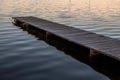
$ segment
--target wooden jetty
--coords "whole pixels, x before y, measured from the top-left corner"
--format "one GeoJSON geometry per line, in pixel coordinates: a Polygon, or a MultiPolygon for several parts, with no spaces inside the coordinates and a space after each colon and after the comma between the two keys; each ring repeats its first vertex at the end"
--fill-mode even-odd
{"type": "Polygon", "coordinates": [[[51,41],[55,42],[54,41],[56,38],[58,42],[58,44],[61,40],[64,41],[59,44],[64,44],[69,45],[68,47],[72,46],[71,47],[72,50],[74,48],[75,51],[82,51],[85,53],[80,53],[76,56],[80,56],[79,55],[85,59],[92,59],[92,58],[94,59],[89,61],[97,61],[97,59],[100,59],[100,62],[101,60],[103,64],[104,62],[103,58],[106,59],[106,63],[111,63],[114,65],[115,63],[115,67],[120,65],[120,41],[115,39],[114,39],[101,35],[87,31],[79,29],[74,28],[70,26],[67,26],[46,20],[34,17],[13,17],[14,21],[13,23],[16,25],[20,26],[27,30],[31,30],[36,33],[37,33],[37,35],[41,34],[42,38],[43,36],[45,40],[51,41]],[[71,44],[75,44],[74,46],[71,44]],[[77,46],[77,47],[75,46],[76,44],[77,46]],[[112,62],[113,60],[113,63],[112,62]]]}
{"type": "Polygon", "coordinates": [[[118,40],[113,39],[108,37],[106,37],[102,35],[97,34],[90,32],[78,29],[71,27],[70,27],[63,25],[52,22],[45,20],[33,17],[14,17],[13,19],[15,20],[15,24],[18,24],[16,23],[17,21],[22,23],[19,24],[23,23],[22,24],[24,27],[26,23],[26,27],[30,27],[27,25],[30,25],[40,30],[43,30],[46,34],[46,38],[49,37],[50,33],[52,36],[52,34],[64,39],[79,45],[81,45],[87,48],[89,48],[91,53],[89,54],[93,54],[93,52],[94,52],[98,53],[97,52],[105,55],[111,57],[120,61],[120,41],[118,40]]]}

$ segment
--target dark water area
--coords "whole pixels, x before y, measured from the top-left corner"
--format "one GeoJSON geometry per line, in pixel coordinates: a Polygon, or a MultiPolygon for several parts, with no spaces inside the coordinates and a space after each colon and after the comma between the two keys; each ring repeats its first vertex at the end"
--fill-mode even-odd
{"type": "Polygon", "coordinates": [[[99,73],[94,70],[89,66],[81,62],[74,59],[68,55],[67,55],[63,52],[58,50],[54,47],[49,45],[43,41],[38,39],[32,35],[27,33],[28,32],[24,31],[18,27],[13,25],[12,23],[8,21],[9,22],[1,22],[0,25],[0,80],[91,80],[109,80],[109,78],[99,73]]]}

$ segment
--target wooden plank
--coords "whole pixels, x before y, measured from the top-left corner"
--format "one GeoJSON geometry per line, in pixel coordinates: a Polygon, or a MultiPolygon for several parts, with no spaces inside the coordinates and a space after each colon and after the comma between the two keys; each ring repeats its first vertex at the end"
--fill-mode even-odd
{"type": "Polygon", "coordinates": [[[33,17],[15,17],[12,19],[18,20],[18,21],[26,23],[30,25],[39,29],[41,29],[56,36],[61,37],[61,38],[72,42],[76,44],[81,45],[83,46],[91,49],[91,48],[100,52],[107,56],[115,58],[120,61],[120,41],[118,40],[113,39],[102,35],[97,34],[83,30],[77,29],[70,26],[67,26],[53,22],[50,22],[50,21],[37,18],[33,17]]]}

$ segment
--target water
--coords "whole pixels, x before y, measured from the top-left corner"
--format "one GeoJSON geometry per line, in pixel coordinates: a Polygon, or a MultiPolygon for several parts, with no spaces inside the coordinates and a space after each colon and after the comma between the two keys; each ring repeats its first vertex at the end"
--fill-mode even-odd
{"type": "Polygon", "coordinates": [[[7,19],[13,16],[34,16],[46,19],[63,24],[72,26],[77,28],[84,29],[89,31],[94,32],[98,34],[103,34],[103,35],[111,37],[116,39],[120,39],[120,0],[16,0],[1,0],[0,5],[0,21],[4,19],[4,18],[7,19]]]}
{"type": "Polygon", "coordinates": [[[14,26],[12,23],[5,19],[6,20],[2,20],[0,27],[0,80],[90,80],[88,79],[97,80],[109,80],[108,78],[95,71],[90,67],[89,66],[78,61],[67,55],[63,52],[56,49],[56,48],[49,45],[43,41],[38,39],[32,35],[27,33],[28,32],[24,31],[18,27],[14,26]],[[9,22],[6,22],[7,21],[9,22]]]}
{"type": "Polygon", "coordinates": [[[93,69],[86,65],[74,59],[53,47],[47,44],[43,41],[42,40],[38,40],[33,36],[15,26],[10,22],[12,21],[11,17],[16,16],[34,16],[38,17],[57,22],[63,24],[72,26],[78,28],[83,29],[107,36],[117,39],[120,39],[120,1],[118,0],[91,0],[89,3],[89,0],[16,0],[0,0],[0,80],[90,80],[88,79],[95,80],[108,80],[108,78],[94,71],[93,69]]]}

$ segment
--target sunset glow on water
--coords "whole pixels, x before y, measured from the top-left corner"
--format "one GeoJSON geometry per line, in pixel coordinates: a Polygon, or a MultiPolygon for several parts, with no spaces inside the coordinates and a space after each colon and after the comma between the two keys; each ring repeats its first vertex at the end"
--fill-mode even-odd
{"type": "Polygon", "coordinates": [[[105,75],[95,71],[95,70],[88,65],[85,64],[80,61],[78,61],[70,56],[61,51],[41,40],[39,40],[34,36],[25,31],[24,31],[18,27],[14,26],[12,23],[12,18],[10,17],[29,16],[33,16],[45,19],[62,24],[89,31],[99,34],[100,34],[116,39],[120,40],[120,0],[0,0],[0,66],[0,71],[1,77],[0,75],[0,80],[89,80],[89,79],[93,80],[97,79],[102,80],[109,80],[109,78],[105,75]],[[70,66],[72,67],[67,67],[70,66]],[[74,67],[76,68],[71,68],[74,67]]]}
{"type": "Polygon", "coordinates": [[[78,28],[83,29],[94,32],[96,33],[105,35],[113,38],[120,39],[120,0],[35,0],[37,1],[31,0],[17,0],[19,1],[13,0],[2,0],[0,4],[0,20],[2,20],[6,19],[10,20],[10,17],[17,16],[34,16],[46,19],[57,22],[63,24],[72,26],[78,28]]]}

